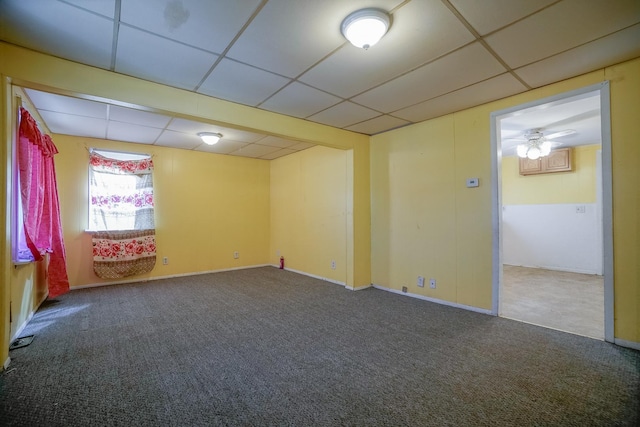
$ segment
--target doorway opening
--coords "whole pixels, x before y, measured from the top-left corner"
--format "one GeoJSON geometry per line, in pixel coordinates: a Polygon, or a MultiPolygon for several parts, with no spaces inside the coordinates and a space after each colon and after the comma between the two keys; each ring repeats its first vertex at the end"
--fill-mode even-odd
{"type": "Polygon", "coordinates": [[[491,118],[492,141],[493,253],[493,313],[499,316],[612,342],[613,338],[613,259],[611,217],[611,164],[610,119],[608,81],[600,84],[492,113],[491,118]],[[551,145],[551,153],[526,153],[527,148],[539,149],[546,139],[551,145]]]}

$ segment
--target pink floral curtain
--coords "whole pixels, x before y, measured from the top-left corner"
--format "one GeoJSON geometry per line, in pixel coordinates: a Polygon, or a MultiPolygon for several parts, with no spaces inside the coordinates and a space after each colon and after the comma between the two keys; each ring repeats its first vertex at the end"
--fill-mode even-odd
{"type": "Polygon", "coordinates": [[[55,168],[53,156],[59,152],[50,137],[41,133],[35,120],[26,109],[20,108],[20,116],[18,158],[20,188],[23,213],[24,230],[27,245],[36,261],[42,260],[44,254],[49,253],[48,278],[49,297],[53,298],[69,291],[69,283],[66,265],[66,256],[61,223],[55,168]]]}
{"type": "Polygon", "coordinates": [[[114,279],[137,275],[151,271],[155,267],[156,253],[154,216],[153,183],[152,177],[153,165],[152,159],[130,160],[118,160],[109,158],[96,153],[91,153],[89,173],[90,179],[90,226],[94,232],[92,241],[93,249],[94,271],[98,277],[114,279]]]}

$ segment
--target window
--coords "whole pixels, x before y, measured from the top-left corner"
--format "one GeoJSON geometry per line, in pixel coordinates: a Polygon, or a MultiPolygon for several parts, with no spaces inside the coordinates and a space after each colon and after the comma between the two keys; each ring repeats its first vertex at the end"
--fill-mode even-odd
{"type": "Polygon", "coordinates": [[[89,168],[89,231],[96,231],[141,230],[154,228],[153,197],[153,186],[152,177],[153,163],[149,155],[99,150],[92,149],[90,157],[89,168]]]}
{"type": "MultiPolygon", "coordinates": [[[[13,240],[12,241],[12,259],[14,263],[27,263],[36,260],[27,245],[24,227],[23,208],[19,178],[18,153],[18,131],[16,134],[12,139],[12,211],[11,222],[13,240]]],[[[17,115],[17,124],[16,128],[19,128],[20,120],[20,114],[18,110],[17,115]]]]}

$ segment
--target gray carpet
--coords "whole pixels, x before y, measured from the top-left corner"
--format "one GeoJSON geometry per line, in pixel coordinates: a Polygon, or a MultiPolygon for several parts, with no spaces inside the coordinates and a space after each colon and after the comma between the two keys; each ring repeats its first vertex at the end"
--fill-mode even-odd
{"type": "Polygon", "coordinates": [[[269,267],[74,291],[43,305],[22,335],[36,335],[31,345],[11,351],[12,363],[0,378],[0,425],[32,426],[190,426],[211,425],[274,426],[344,425],[363,426],[632,426],[640,423],[640,353],[591,339],[435,304],[374,289],[353,292],[336,285],[269,267]]]}

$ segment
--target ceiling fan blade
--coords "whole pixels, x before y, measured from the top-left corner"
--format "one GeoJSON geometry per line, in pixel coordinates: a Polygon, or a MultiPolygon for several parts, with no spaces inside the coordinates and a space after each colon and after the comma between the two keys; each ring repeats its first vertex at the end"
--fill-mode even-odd
{"type": "Polygon", "coordinates": [[[553,139],[570,135],[576,133],[576,131],[572,129],[568,129],[563,131],[555,132],[553,133],[548,135],[544,135],[547,140],[553,139]]]}

